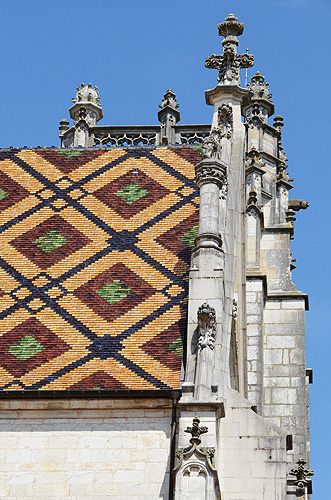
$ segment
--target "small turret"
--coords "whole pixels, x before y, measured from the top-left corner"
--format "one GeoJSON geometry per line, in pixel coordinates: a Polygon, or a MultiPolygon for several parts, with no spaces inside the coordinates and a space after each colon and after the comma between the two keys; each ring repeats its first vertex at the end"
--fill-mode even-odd
{"type": "Polygon", "coordinates": [[[258,127],[268,123],[268,119],[274,112],[274,105],[271,100],[272,96],[269,92],[269,83],[265,81],[264,76],[260,72],[256,72],[247,86],[250,91],[250,100],[249,104],[243,107],[243,113],[247,120],[248,125],[258,127]]]}
{"type": "Polygon", "coordinates": [[[98,121],[103,117],[102,107],[100,103],[100,99],[98,95],[98,87],[94,86],[92,89],[92,84],[90,83],[86,86],[83,82],[80,87],[78,85],[76,96],[71,100],[75,103],[69,110],[70,116],[76,124],[82,117],[90,127],[95,126],[98,121]]]}
{"type": "Polygon", "coordinates": [[[174,127],[180,119],[180,112],[177,110],[179,106],[177,102],[176,95],[171,89],[168,89],[164,96],[162,100],[162,104],[159,105],[158,118],[161,123],[161,143],[166,144],[171,144],[175,143],[175,131],[174,127]]]}

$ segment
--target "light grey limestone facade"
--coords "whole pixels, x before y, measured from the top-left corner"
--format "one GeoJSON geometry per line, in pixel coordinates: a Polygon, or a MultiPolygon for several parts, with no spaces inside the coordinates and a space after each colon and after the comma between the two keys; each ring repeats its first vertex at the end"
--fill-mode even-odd
{"type": "MultiPolygon", "coordinates": [[[[207,57],[206,66],[219,70],[218,86],[206,92],[206,102],[214,107],[211,135],[202,144],[203,161],[195,167],[201,195],[199,235],[192,256],[189,295],[188,356],[180,408],[179,431],[180,443],[189,418],[196,414],[209,429],[209,433],[202,437],[203,445],[215,449],[213,461],[220,489],[210,493],[207,486],[204,498],[220,498],[224,500],[308,498],[311,491],[309,464],[309,425],[305,346],[305,311],[308,307],[307,295],[297,290],[292,281],[292,263],[290,245],[294,230],[294,211],[307,207],[308,203],[301,200],[289,200],[289,192],[292,187],[287,170],[287,160],[281,142],[282,117],[276,115],[273,126],[267,122],[274,110],[267,82],[258,71],[246,88],[240,87],[240,67],[253,66],[253,56],[237,54],[238,36],[242,34],[243,26],[232,14],[219,27],[219,34],[223,36],[223,55],[207,57]],[[201,330],[199,311],[203,303],[211,307],[215,318],[215,340],[212,346],[191,345],[196,337],[195,332],[201,330]],[[210,148],[211,138],[217,138],[219,147],[210,148]],[[201,184],[201,172],[204,168],[208,173],[201,184]],[[218,196],[219,200],[218,215],[214,200],[218,196]],[[219,168],[224,170],[220,186],[219,168]]],[[[177,498],[185,498],[179,485],[177,498]]]]}

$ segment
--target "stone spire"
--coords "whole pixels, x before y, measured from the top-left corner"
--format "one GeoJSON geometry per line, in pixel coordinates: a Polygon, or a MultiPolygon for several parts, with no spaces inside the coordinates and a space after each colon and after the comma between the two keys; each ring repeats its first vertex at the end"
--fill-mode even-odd
{"type": "Polygon", "coordinates": [[[175,141],[175,127],[176,123],[180,120],[180,113],[178,110],[179,104],[177,103],[176,94],[169,88],[164,95],[162,102],[159,106],[160,110],[158,112],[158,118],[161,123],[161,143],[166,144],[170,143],[172,145],[175,141]]]}
{"type": "Polygon", "coordinates": [[[218,79],[219,85],[240,85],[240,69],[245,68],[252,67],[254,63],[254,56],[250,54],[237,54],[237,47],[239,44],[237,37],[243,34],[244,24],[238,21],[234,14],[229,14],[229,15],[224,22],[218,25],[218,31],[219,35],[225,37],[222,42],[223,48],[223,55],[217,55],[214,54],[206,58],[206,68],[218,69],[219,74],[218,79]]]}

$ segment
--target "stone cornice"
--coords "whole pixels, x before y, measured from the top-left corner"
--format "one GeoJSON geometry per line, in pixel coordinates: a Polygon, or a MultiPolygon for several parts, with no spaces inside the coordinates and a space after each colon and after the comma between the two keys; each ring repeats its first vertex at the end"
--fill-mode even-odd
{"type": "Polygon", "coordinates": [[[209,89],[205,91],[205,95],[206,103],[213,106],[214,102],[213,100],[216,96],[224,94],[225,99],[230,96],[236,98],[246,104],[249,98],[249,90],[241,87],[237,85],[217,85],[215,88],[209,89]]]}

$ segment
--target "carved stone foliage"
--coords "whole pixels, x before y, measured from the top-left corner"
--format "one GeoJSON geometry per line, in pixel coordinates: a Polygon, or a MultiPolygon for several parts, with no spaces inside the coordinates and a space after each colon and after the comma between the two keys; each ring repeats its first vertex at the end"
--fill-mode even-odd
{"type": "Polygon", "coordinates": [[[207,163],[203,161],[195,166],[196,180],[199,187],[204,183],[214,183],[218,184],[220,189],[225,182],[225,169],[220,166],[216,164],[215,165],[207,163]]]}
{"type": "Polygon", "coordinates": [[[233,113],[232,106],[231,104],[226,102],[221,105],[218,110],[218,123],[220,130],[220,137],[223,138],[231,139],[233,132],[233,113]]]}
{"type": "Polygon", "coordinates": [[[215,345],[216,335],[216,314],[215,309],[208,304],[204,302],[199,308],[197,312],[198,323],[199,333],[198,344],[198,348],[202,350],[207,347],[213,350],[215,345]]]}
{"type": "Polygon", "coordinates": [[[306,490],[310,482],[310,477],[314,475],[314,471],[310,471],[306,469],[305,468],[306,462],[301,459],[297,461],[297,463],[298,467],[296,469],[292,469],[290,473],[290,475],[295,476],[294,483],[296,487],[296,495],[300,497],[304,495],[305,495],[306,490]]]}
{"type": "Polygon", "coordinates": [[[175,496],[176,500],[220,500],[221,497],[217,472],[214,467],[214,459],[215,449],[212,447],[200,447],[201,440],[200,435],[208,432],[208,428],[204,426],[199,426],[200,421],[198,417],[194,417],[192,426],[187,428],[185,432],[191,433],[190,446],[177,450],[176,455],[179,461],[173,472],[175,477],[175,496]]]}
{"type": "Polygon", "coordinates": [[[254,56],[250,54],[237,54],[237,47],[239,43],[237,37],[243,34],[244,24],[239,22],[237,18],[231,13],[225,20],[224,22],[218,25],[218,29],[219,35],[225,37],[222,43],[223,47],[223,55],[217,55],[214,54],[206,58],[206,68],[218,69],[218,80],[221,85],[240,85],[240,69],[253,66],[254,62],[254,56]]]}
{"type": "Polygon", "coordinates": [[[100,99],[98,95],[98,87],[96,86],[95,85],[92,89],[92,85],[90,82],[87,86],[83,83],[82,82],[81,86],[78,86],[76,96],[71,100],[75,103],[84,102],[91,102],[100,106],[99,101],[100,103],[100,99]]]}
{"type": "Polygon", "coordinates": [[[206,58],[205,66],[209,69],[218,69],[218,82],[222,85],[240,85],[240,69],[254,66],[254,56],[251,54],[236,54],[235,49],[230,44],[224,47],[223,55],[217,55],[213,54],[206,58]]]}

